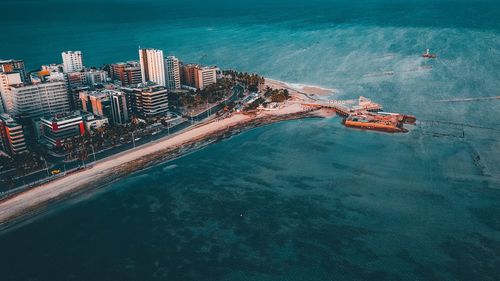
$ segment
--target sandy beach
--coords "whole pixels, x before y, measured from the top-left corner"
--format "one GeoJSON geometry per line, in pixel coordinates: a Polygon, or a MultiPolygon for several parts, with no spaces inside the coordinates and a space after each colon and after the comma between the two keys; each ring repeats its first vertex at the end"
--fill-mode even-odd
{"type": "Polygon", "coordinates": [[[266,78],[265,82],[265,86],[269,86],[270,88],[277,89],[281,88],[286,89],[292,94],[292,96],[301,100],[313,100],[317,97],[322,97],[331,95],[337,93],[337,89],[330,89],[312,85],[297,84],[289,83],[273,79],[266,78]]]}
{"type": "MultiPolygon", "coordinates": [[[[203,122],[188,130],[180,132],[175,135],[158,140],[98,161],[92,166],[80,171],[66,176],[21,193],[4,201],[0,202],[0,226],[34,213],[38,213],[51,203],[61,200],[74,194],[104,185],[147,167],[176,157],[218,139],[223,138],[246,129],[281,121],[309,117],[322,117],[331,115],[331,112],[301,105],[299,102],[286,102],[276,111],[258,111],[250,114],[236,113],[224,119],[215,119],[203,122]]],[[[293,92],[294,99],[308,99],[304,96],[305,93],[293,92]]],[[[282,83],[271,80],[272,87],[282,88],[282,83]]]]}

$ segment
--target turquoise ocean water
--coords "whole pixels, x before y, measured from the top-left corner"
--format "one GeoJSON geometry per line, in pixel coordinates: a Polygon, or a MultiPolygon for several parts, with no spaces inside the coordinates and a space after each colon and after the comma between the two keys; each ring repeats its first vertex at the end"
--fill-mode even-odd
{"type": "Polygon", "coordinates": [[[449,103],[440,100],[499,96],[500,84],[500,4],[495,1],[400,1],[382,0],[360,1],[193,1],[51,1],[1,1],[3,24],[0,58],[23,58],[30,68],[60,61],[61,50],[82,49],[86,66],[136,59],[138,46],[161,48],[185,60],[254,72],[287,82],[318,85],[336,90],[331,99],[354,99],[362,95],[384,104],[387,111],[415,114],[421,122],[406,135],[394,135],[345,129],[338,118],[291,121],[255,129],[176,160],[146,170],[93,193],[62,204],[49,213],[0,234],[0,280],[499,280],[500,268],[500,100],[449,103]],[[438,54],[438,60],[428,62],[419,57],[427,47],[438,54]]]}

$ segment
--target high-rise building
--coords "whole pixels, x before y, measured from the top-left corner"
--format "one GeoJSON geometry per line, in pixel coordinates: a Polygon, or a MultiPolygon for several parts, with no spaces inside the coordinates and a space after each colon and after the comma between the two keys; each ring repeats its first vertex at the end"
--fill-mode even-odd
{"type": "Polygon", "coordinates": [[[31,85],[22,85],[24,84],[10,86],[13,104],[11,114],[17,117],[24,118],[29,118],[38,117],[49,114],[54,114],[69,111],[70,107],[67,85],[65,81],[59,81],[55,82],[50,82],[31,85]]]}
{"type": "Polygon", "coordinates": [[[217,73],[217,67],[209,66],[202,66],[204,67],[200,67],[196,68],[195,73],[195,87],[201,90],[210,85],[216,83],[217,73]]]}
{"type": "Polygon", "coordinates": [[[115,90],[99,90],[101,91],[81,92],[80,97],[83,112],[84,111],[89,112],[100,117],[107,117],[112,124],[118,124],[122,125],[127,123],[129,120],[129,111],[127,97],[123,92],[115,90]]]}
{"type": "Polygon", "coordinates": [[[21,84],[22,82],[21,74],[16,72],[12,73],[0,72],[0,95],[2,103],[0,106],[0,111],[4,112],[11,113],[13,108],[13,99],[11,91],[11,86],[21,84]]]}
{"type": "Polygon", "coordinates": [[[92,91],[90,92],[85,92],[80,94],[81,103],[82,105],[82,109],[87,112],[93,113],[95,115],[103,117],[107,117],[111,115],[111,106],[109,97],[105,91],[92,91]]]}
{"type": "Polygon", "coordinates": [[[10,115],[6,114],[0,114],[0,144],[3,150],[8,153],[12,155],[28,151],[27,150],[24,133],[23,126],[16,122],[10,115]]]}
{"type": "Polygon", "coordinates": [[[76,136],[83,135],[85,131],[82,115],[78,110],[74,112],[54,115],[52,116],[45,116],[40,119],[42,128],[43,139],[49,146],[56,147],[61,147],[65,141],[76,136]]]}
{"type": "Polygon", "coordinates": [[[165,60],[166,81],[168,90],[169,89],[180,89],[181,87],[180,63],[181,62],[174,56],[168,56],[165,60]]]}
{"type": "Polygon", "coordinates": [[[217,73],[217,67],[213,66],[202,66],[195,64],[187,64],[182,66],[182,70],[183,74],[182,77],[184,81],[182,81],[183,84],[192,87],[194,87],[201,90],[208,86],[208,85],[216,83],[217,73]]]}
{"type": "Polygon", "coordinates": [[[164,60],[163,50],[153,49],[139,49],[139,54],[141,69],[142,83],[153,82],[161,86],[166,86],[166,80],[164,60]]]}
{"type": "Polygon", "coordinates": [[[120,91],[109,90],[108,93],[111,101],[111,105],[112,113],[111,120],[113,124],[126,125],[129,121],[129,113],[130,109],[129,107],[126,94],[120,91]]]}
{"type": "Polygon", "coordinates": [[[67,52],[62,52],[63,68],[66,73],[72,72],[76,72],[84,69],[82,58],[82,54],[81,51],[65,51],[67,52]]]}
{"type": "Polygon", "coordinates": [[[121,85],[124,86],[136,85],[142,83],[141,67],[139,63],[135,61],[131,61],[131,62],[110,64],[109,69],[109,75],[113,81],[120,81],[121,85]]]}
{"type": "Polygon", "coordinates": [[[70,88],[79,87],[89,84],[87,82],[87,77],[83,71],[76,71],[78,72],[72,72],[66,73],[65,72],[68,85],[70,88]]]}
{"type": "Polygon", "coordinates": [[[81,94],[84,93],[86,94],[87,92],[91,91],[90,87],[86,86],[81,86],[79,87],[73,87],[69,89],[70,95],[70,104],[72,109],[75,110],[79,110],[83,108],[82,106],[82,102],[80,98],[81,94]]]}
{"type": "Polygon", "coordinates": [[[22,81],[24,82],[26,78],[26,74],[25,65],[23,60],[12,60],[14,59],[8,60],[4,60],[0,59],[0,72],[7,73],[19,73],[22,81]]]}
{"type": "Polygon", "coordinates": [[[168,101],[168,90],[163,86],[158,85],[151,83],[141,84],[136,87],[132,88],[122,88],[123,91],[130,96],[131,106],[132,112],[140,116],[145,118],[150,117],[159,117],[167,115],[169,110],[168,101]]]}
{"type": "Polygon", "coordinates": [[[85,79],[88,86],[92,87],[97,84],[102,84],[107,82],[108,75],[106,71],[102,70],[94,69],[89,69],[85,71],[84,70],[85,79]]]}
{"type": "Polygon", "coordinates": [[[184,64],[186,65],[182,65],[181,70],[182,74],[181,76],[182,79],[180,84],[192,87],[195,87],[195,71],[198,66],[199,65],[193,64],[184,64]]]}

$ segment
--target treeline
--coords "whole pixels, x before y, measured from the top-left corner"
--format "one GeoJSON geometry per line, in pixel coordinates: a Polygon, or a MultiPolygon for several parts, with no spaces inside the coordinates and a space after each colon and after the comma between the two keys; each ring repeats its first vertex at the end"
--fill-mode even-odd
{"type": "MultiPolygon", "coordinates": [[[[135,133],[135,138],[143,136],[144,132],[143,131],[147,126],[148,123],[140,122],[138,118],[133,117],[131,123],[126,125],[114,126],[106,124],[99,128],[86,131],[84,135],[72,138],[65,141],[63,146],[54,148],[52,150],[58,153],[66,153],[66,160],[75,160],[73,159],[86,160],[93,153],[92,148],[95,152],[121,144],[132,141],[132,133],[135,133]]],[[[149,120],[149,123],[153,123],[153,120],[149,120]]]]}
{"type": "Polygon", "coordinates": [[[257,74],[242,72],[240,72],[232,70],[223,70],[223,75],[230,78],[231,80],[235,82],[239,82],[245,85],[249,91],[254,92],[258,92],[260,88],[260,86],[264,85],[265,81],[264,77],[257,74]]]}
{"type": "Polygon", "coordinates": [[[0,156],[0,171],[8,173],[0,175],[0,191],[5,191],[10,188],[14,187],[14,177],[20,177],[35,171],[45,168],[45,163],[39,154],[31,151],[27,151],[27,152],[19,154],[14,155],[11,157],[4,156],[0,156]],[[14,170],[14,174],[7,172],[10,170],[14,170]]]}
{"type": "Polygon", "coordinates": [[[208,86],[202,90],[200,90],[189,92],[181,92],[171,96],[173,99],[177,99],[179,105],[185,108],[195,108],[201,105],[208,103],[215,103],[224,100],[230,93],[235,83],[232,79],[227,78],[217,79],[217,82],[208,86]]]}
{"type": "Polygon", "coordinates": [[[272,102],[283,102],[291,97],[290,96],[288,89],[273,89],[267,86],[264,92],[264,96],[267,98],[270,98],[272,102]]]}

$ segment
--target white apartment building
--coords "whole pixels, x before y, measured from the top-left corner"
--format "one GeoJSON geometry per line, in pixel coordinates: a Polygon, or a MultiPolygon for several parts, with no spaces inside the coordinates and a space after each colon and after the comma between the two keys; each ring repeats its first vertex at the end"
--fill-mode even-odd
{"type": "Polygon", "coordinates": [[[0,111],[11,113],[13,106],[13,100],[11,92],[11,85],[21,84],[22,82],[21,73],[6,73],[0,72],[0,101],[2,101],[2,104],[0,104],[0,111]]]}
{"type": "Polygon", "coordinates": [[[30,118],[37,117],[65,112],[70,110],[70,106],[67,83],[63,81],[59,81],[55,82],[52,82],[29,85],[14,85],[10,87],[13,105],[11,110],[13,115],[23,118],[30,118]]]}
{"type": "Polygon", "coordinates": [[[143,83],[149,82],[153,82],[158,85],[162,86],[166,86],[166,80],[163,50],[153,49],[139,49],[139,55],[141,68],[142,80],[143,83]]]}
{"type": "Polygon", "coordinates": [[[203,66],[205,67],[200,67],[196,69],[195,73],[196,77],[195,78],[196,86],[197,88],[202,90],[203,89],[209,85],[216,83],[217,73],[217,67],[211,66],[203,66]]]}
{"type": "Polygon", "coordinates": [[[181,87],[180,65],[179,59],[174,56],[168,56],[165,60],[165,66],[166,78],[167,88],[170,89],[180,89],[181,87]]]}
{"type": "Polygon", "coordinates": [[[64,72],[68,73],[71,72],[76,72],[82,70],[83,70],[84,66],[83,67],[82,55],[81,51],[65,51],[67,52],[62,52],[63,68],[64,72]]]}
{"type": "Polygon", "coordinates": [[[86,81],[87,85],[92,86],[96,84],[101,84],[106,82],[108,78],[108,75],[106,71],[93,69],[89,69],[84,72],[85,73],[86,81]]]}

